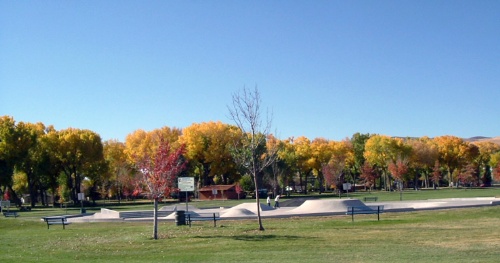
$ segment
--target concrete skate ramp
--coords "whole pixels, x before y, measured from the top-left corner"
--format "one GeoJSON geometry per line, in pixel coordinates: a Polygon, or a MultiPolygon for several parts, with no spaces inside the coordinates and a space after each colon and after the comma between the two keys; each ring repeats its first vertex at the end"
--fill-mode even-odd
{"type": "Polygon", "coordinates": [[[336,200],[326,199],[324,200],[309,200],[305,201],[302,205],[296,208],[291,210],[290,212],[296,214],[309,214],[324,213],[345,212],[347,211],[347,207],[352,206],[360,206],[362,207],[367,206],[363,202],[357,199],[340,199],[336,200]]]}
{"type": "Polygon", "coordinates": [[[225,212],[219,217],[224,218],[242,218],[251,216],[255,216],[256,214],[252,212],[247,209],[243,208],[234,208],[230,209],[225,212]]]}
{"type": "MultiPolygon", "coordinates": [[[[250,211],[256,214],[257,212],[257,207],[256,203],[243,203],[229,209],[229,210],[236,209],[245,209],[250,211]]],[[[260,204],[260,210],[262,211],[266,211],[275,210],[274,208],[264,204],[260,204]]]]}

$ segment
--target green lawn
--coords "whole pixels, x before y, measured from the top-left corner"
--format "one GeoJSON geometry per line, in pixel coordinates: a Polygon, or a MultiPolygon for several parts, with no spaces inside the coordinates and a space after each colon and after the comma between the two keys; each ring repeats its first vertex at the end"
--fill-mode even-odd
{"type": "MultiPolygon", "coordinates": [[[[22,212],[18,218],[0,218],[0,262],[71,262],[75,260],[85,262],[455,262],[497,262],[500,257],[500,206],[487,207],[381,214],[381,221],[377,221],[375,215],[359,215],[353,224],[348,216],[312,217],[300,217],[262,220],[266,231],[257,231],[257,220],[220,221],[216,229],[210,222],[195,222],[191,228],[187,226],[176,226],[174,222],[161,222],[159,229],[160,240],[152,240],[152,223],[144,222],[109,223],[73,223],[63,230],[61,226],[52,226],[48,231],[45,223],[39,220],[44,214],[56,214],[60,209],[36,209],[31,212],[22,212]]],[[[442,195],[458,194],[462,197],[478,190],[455,190],[443,191],[442,195]]],[[[392,198],[392,193],[376,193],[381,199],[392,198]]],[[[415,194],[425,196],[430,194],[420,191],[415,194]]]]}

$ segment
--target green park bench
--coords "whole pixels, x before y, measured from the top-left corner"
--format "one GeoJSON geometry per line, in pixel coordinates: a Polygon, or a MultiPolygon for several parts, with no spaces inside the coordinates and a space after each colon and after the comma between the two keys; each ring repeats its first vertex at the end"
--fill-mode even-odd
{"type": "Polygon", "coordinates": [[[214,223],[214,227],[216,227],[216,221],[221,219],[219,213],[208,213],[194,214],[186,213],[185,215],[187,223],[188,223],[191,228],[191,225],[192,221],[213,221],[214,223]]]}
{"type": "Polygon", "coordinates": [[[377,218],[379,222],[380,220],[380,213],[383,213],[384,207],[385,206],[351,206],[347,208],[347,210],[346,214],[352,216],[352,222],[354,222],[354,215],[359,214],[377,214],[377,218]]]}
{"type": "Polygon", "coordinates": [[[3,215],[6,217],[13,217],[17,218],[19,215],[18,216],[17,212],[3,212],[3,215]]]}
{"type": "Polygon", "coordinates": [[[62,217],[58,216],[59,217],[44,217],[43,220],[47,223],[47,227],[49,230],[50,225],[62,225],[64,230],[65,228],[65,226],[71,224],[71,223],[67,221],[66,217],[62,217]]]}

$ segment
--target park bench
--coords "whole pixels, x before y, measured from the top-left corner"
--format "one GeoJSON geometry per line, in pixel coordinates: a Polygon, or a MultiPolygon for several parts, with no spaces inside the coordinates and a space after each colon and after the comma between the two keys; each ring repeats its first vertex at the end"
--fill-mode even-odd
{"type": "Polygon", "coordinates": [[[66,225],[72,224],[71,223],[67,221],[66,217],[46,217],[42,219],[47,223],[48,230],[50,226],[51,225],[62,225],[63,227],[64,230],[66,225]]]}
{"type": "Polygon", "coordinates": [[[206,213],[194,214],[186,213],[185,216],[186,220],[190,227],[192,227],[191,226],[192,221],[213,221],[214,223],[214,227],[216,227],[216,221],[221,219],[219,213],[206,213]]]}
{"type": "Polygon", "coordinates": [[[17,218],[18,216],[17,212],[3,212],[3,215],[6,217],[13,217],[17,218]]]}
{"type": "Polygon", "coordinates": [[[346,214],[352,216],[352,222],[354,222],[354,215],[357,214],[377,214],[377,218],[379,222],[380,220],[380,213],[383,213],[384,207],[385,206],[352,206],[348,207],[346,214]]]}
{"type": "Polygon", "coordinates": [[[366,202],[367,201],[377,201],[378,199],[378,197],[374,196],[370,197],[364,197],[364,201],[366,202]]]}

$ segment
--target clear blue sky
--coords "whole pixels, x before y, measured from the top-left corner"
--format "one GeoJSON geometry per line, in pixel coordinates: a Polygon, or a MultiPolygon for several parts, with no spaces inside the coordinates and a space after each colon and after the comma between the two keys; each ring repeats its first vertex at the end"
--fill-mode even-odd
{"type": "Polygon", "coordinates": [[[231,95],[244,87],[260,89],[264,106],[273,111],[273,128],[282,139],[292,136],[321,137],[338,141],[357,132],[382,134],[394,136],[427,136],[454,135],[462,137],[500,135],[500,1],[433,1],[121,1],[0,1],[0,115],[12,115],[16,121],[42,122],[59,130],[71,127],[94,130],[104,139],[125,140],[126,135],[138,129],[150,130],[165,126],[183,128],[195,123],[216,120],[229,124],[227,105],[231,105],[231,95]]]}

